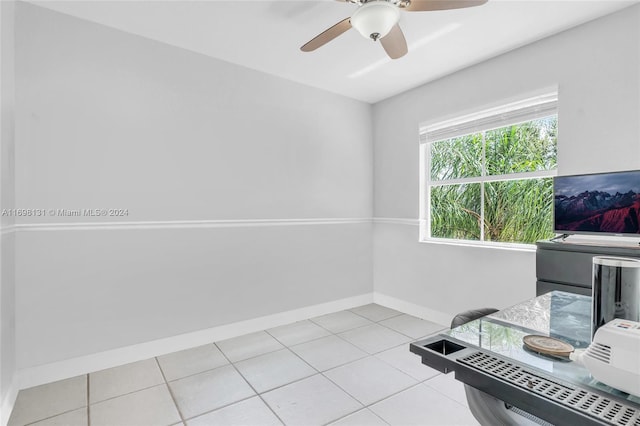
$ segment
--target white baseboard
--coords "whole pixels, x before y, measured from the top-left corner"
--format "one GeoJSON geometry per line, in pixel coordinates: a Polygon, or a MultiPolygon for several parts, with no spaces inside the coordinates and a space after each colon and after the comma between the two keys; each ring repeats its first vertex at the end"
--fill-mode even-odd
{"type": "Polygon", "coordinates": [[[15,376],[12,380],[6,395],[2,400],[0,407],[0,425],[5,426],[7,425],[11,412],[16,400],[19,389],[16,385],[17,382],[15,376]]]}
{"type": "MultiPolygon", "coordinates": [[[[53,363],[22,369],[17,372],[14,384],[17,384],[16,390],[23,389],[71,377],[150,358],[234,337],[283,325],[317,316],[352,308],[373,302],[373,293],[367,293],[361,295],[305,307],[221,326],[175,336],[79,357],[53,363]]],[[[15,400],[15,396],[9,405],[9,412],[15,400]]]]}
{"type": "Polygon", "coordinates": [[[434,310],[380,293],[374,291],[373,296],[374,303],[423,319],[442,325],[448,328],[454,315],[439,311],[434,310]]]}

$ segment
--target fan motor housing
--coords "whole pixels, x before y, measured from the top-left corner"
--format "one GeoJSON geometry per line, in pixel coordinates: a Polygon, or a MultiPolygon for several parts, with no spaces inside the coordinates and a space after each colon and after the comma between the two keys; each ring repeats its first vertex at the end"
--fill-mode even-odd
{"type": "Polygon", "coordinates": [[[393,26],[397,24],[400,18],[400,10],[398,6],[390,2],[383,0],[367,1],[355,11],[351,17],[351,25],[361,34],[365,37],[373,39],[375,41],[383,37],[389,33],[393,26]]]}

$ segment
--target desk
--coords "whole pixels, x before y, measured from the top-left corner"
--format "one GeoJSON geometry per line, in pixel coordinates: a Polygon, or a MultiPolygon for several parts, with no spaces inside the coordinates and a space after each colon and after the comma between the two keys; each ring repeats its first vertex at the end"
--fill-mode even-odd
{"type": "MultiPolygon", "coordinates": [[[[454,370],[457,379],[472,387],[467,390],[471,410],[483,410],[482,395],[489,395],[534,415],[555,425],[598,425],[607,424],[640,426],[640,398],[620,392],[594,380],[585,368],[571,361],[540,355],[523,348],[522,337],[528,334],[539,334],[559,338],[570,343],[577,348],[586,348],[590,342],[591,297],[558,291],[554,291],[412,344],[410,350],[421,357],[424,364],[446,373],[454,370]]],[[[486,406],[487,414],[496,407],[486,406]]]]}

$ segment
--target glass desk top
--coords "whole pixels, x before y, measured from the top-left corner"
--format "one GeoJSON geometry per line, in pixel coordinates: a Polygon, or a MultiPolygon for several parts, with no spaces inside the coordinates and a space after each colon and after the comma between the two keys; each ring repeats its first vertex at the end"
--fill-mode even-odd
{"type": "Polygon", "coordinates": [[[555,337],[571,344],[577,349],[587,348],[591,340],[590,324],[591,320],[591,297],[557,291],[553,291],[445,332],[443,334],[485,350],[514,360],[524,365],[532,367],[566,382],[595,389],[607,393],[636,404],[640,404],[640,397],[630,395],[616,390],[593,379],[585,367],[566,359],[538,354],[525,348],[522,339],[525,335],[534,334],[555,337]]]}

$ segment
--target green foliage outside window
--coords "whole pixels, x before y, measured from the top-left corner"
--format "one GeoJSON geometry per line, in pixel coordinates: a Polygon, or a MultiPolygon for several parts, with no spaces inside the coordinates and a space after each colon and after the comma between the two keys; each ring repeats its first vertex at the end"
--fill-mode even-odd
{"type": "Polygon", "coordinates": [[[552,236],[552,178],[519,176],[515,180],[510,174],[552,170],[556,169],[557,137],[557,117],[553,116],[501,128],[431,143],[431,167],[429,175],[434,182],[430,187],[430,221],[432,237],[503,242],[532,243],[552,236]],[[464,182],[446,182],[463,178],[464,182]]]}
{"type": "Polygon", "coordinates": [[[480,183],[471,184],[431,186],[431,237],[471,240],[480,240],[481,204],[480,183]]]}

